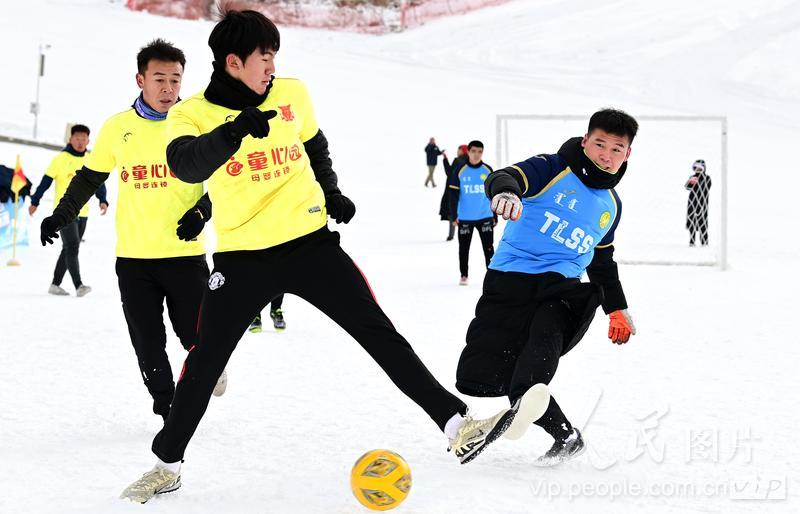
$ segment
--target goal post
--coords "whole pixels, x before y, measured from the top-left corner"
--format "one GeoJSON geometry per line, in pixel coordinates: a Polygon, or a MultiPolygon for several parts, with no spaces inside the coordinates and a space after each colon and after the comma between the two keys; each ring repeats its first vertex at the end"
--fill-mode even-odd
{"type": "MultiPolygon", "coordinates": [[[[620,263],[632,264],[712,266],[724,270],[728,266],[727,244],[728,178],[727,117],[719,116],[641,115],[635,117],[640,124],[639,131],[633,143],[627,173],[617,189],[622,201],[622,217],[619,231],[615,234],[615,256],[620,263]],[[707,163],[706,172],[712,181],[708,196],[707,245],[702,245],[699,237],[695,242],[696,246],[690,247],[687,214],[688,191],[684,186],[692,173],[692,162],[701,158],[707,163]]],[[[590,116],[550,114],[497,114],[496,119],[496,158],[493,164],[496,170],[539,154],[556,153],[561,144],[571,137],[584,136],[590,116]]]]}

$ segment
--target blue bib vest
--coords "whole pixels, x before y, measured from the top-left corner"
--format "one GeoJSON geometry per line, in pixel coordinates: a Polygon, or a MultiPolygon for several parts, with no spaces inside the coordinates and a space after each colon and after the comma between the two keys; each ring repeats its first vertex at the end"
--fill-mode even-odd
{"type": "Polygon", "coordinates": [[[611,228],[618,213],[618,206],[612,190],[588,188],[567,168],[554,178],[536,195],[522,200],[523,212],[519,220],[507,223],[504,233],[488,268],[500,271],[534,274],[549,272],[557,272],[568,278],[580,278],[592,260],[595,248],[611,228]]]}
{"type": "Polygon", "coordinates": [[[460,190],[457,211],[458,220],[462,221],[475,221],[493,217],[489,200],[486,196],[484,188],[484,183],[490,172],[490,170],[482,164],[476,168],[469,165],[464,166],[458,173],[459,187],[460,190]]]}

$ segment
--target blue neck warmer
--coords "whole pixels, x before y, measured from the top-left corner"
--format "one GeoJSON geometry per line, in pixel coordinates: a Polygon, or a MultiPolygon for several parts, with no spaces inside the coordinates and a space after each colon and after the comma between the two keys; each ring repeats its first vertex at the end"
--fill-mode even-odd
{"type": "Polygon", "coordinates": [[[167,113],[161,113],[155,110],[148,105],[144,100],[141,93],[134,102],[133,107],[136,111],[139,116],[145,119],[153,121],[161,121],[167,118],[167,113]]]}

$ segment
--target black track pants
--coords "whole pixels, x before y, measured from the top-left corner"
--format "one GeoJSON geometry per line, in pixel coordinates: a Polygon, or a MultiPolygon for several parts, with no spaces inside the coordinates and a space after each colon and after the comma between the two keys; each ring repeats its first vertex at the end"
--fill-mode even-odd
{"type": "MultiPolygon", "coordinates": [[[[485,276],[483,294],[476,307],[476,314],[467,331],[466,342],[457,370],[457,388],[463,393],[475,396],[508,396],[512,402],[537,383],[549,384],[555,374],[560,358],[573,348],[585,332],[599,303],[599,297],[591,284],[582,284],[576,279],[567,279],[557,273],[529,274],[489,270],[485,276]]],[[[537,423],[555,438],[569,433],[572,427],[552,397],[548,410],[537,423]]]]}
{"type": "Polygon", "coordinates": [[[202,298],[209,274],[205,256],[199,256],[157,259],[117,258],[116,268],[123,310],[143,381],[154,401],[153,412],[163,416],[169,412],[174,392],[173,376],[166,352],[166,331],[163,315],[165,300],[172,327],[184,348],[188,350],[197,343],[197,322],[202,298]]]}
{"type": "Polygon", "coordinates": [[[54,273],[53,284],[57,285],[61,284],[67,270],[69,271],[73,284],[76,289],[83,283],[80,274],[79,255],[79,251],[81,240],[86,229],[87,221],[87,217],[78,217],[72,222],[63,227],[59,232],[62,240],[62,248],[55,267],[54,273]]]}
{"type": "Polygon", "coordinates": [[[419,359],[409,344],[397,331],[377,303],[366,280],[357,267],[339,245],[339,235],[325,228],[282,245],[262,250],[221,252],[214,255],[214,268],[204,297],[199,324],[199,343],[187,356],[182,375],[179,380],[169,418],[153,442],[152,451],[165,462],[175,462],[182,459],[186,448],[206,409],[214,386],[241,337],[254,317],[278,294],[291,293],[307,300],[343,328],[365,349],[403,393],[414,401],[442,428],[456,412],[466,412],[466,405],[440,385],[419,359]]]}
{"type": "Polygon", "coordinates": [[[486,220],[470,221],[459,221],[458,230],[459,254],[459,260],[461,276],[468,277],[469,252],[472,238],[473,229],[477,230],[479,234],[487,268],[494,253],[493,242],[493,230],[494,224],[492,218],[486,220]]]}

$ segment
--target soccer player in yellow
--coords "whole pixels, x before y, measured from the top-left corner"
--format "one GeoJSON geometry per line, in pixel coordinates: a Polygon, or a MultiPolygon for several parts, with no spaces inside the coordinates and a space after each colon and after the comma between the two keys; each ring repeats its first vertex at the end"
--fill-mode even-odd
{"type": "MultiPolygon", "coordinates": [[[[42,196],[54,181],[56,186],[54,202],[57,205],[77,171],[81,168],[86,157],[90,131],[86,125],[76,124],[70,128],[70,138],[66,147],[53,158],[31,199],[29,213],[32,217],[37,210],[42,196]]],[[[88,203],[80,211],[77,217],[60,229],[63,246],[55,267],[53,280],[48,290],[49,294],[65,296],[70,294],[60,286],[67,269],[68,269],[76,290],[76,296],[83,297],[91,291],[91,287],[82,283],[78,257],[80,244],[86,229],[89,211],[88,203]]],[[[108,204],[104,183],[96,192],[102,215],[106,215],[108,204]]]]}
{"type": "Polygon", "coordinates": [[[278,293],[291,293],[306,299],[353,336],[405,394],[423,408],[450,440],[450,445],[463,464],[471,460],[510,426],[517,412],[509,408],[486,420],[465,419],[466,405],[437,382],[377,303],[363,274],[339,245],[339,233],[328,230],[327,216],[347,224],[355,215],[355,204],[340,192],[329,155],[327,140],[318,126],[308,92],[300,80],[273,77],[275,56],[280,46],[279,32],[272,22],[258,12],[226,10],[208,38],[215,60],[210,82],[205,91],[188,98],[171,110],[168,119],[171,142],[167,149],[167,160],[178,177],[193,184],[208,181],[208,191],[213,203],[218,247],[199,317],[199,342],[188,354],[167,421],[151,445],[158,460],[154,468],[123,491],[121,498],[143,503],[157,494],[172,491],[180,487],[180,466],[186,448],[205,411],[216,380],[255,315],[278,293]]]}
{"type": "MultiPolygon", "coordinates": [[[[144,383],[153,399],[153,412],[167,419],[174,392],[173,376],[166,352],[166,332],[163,317],[165,299],[172,326],[182,345],[188,350],[197,343],[197,319],[204,287],[209,275],[202,237],[196,238],[211,213],[211,206],[201,184],[189,184],[177,179],[166,163],[166,114],[178,100],[185,61],[183,52],[163,40],[155,39],[137,54],[138,71],[136,78],[141,93],[130,108],[109,118],[102,128],[93,151],[81,169],[75,176],[52,215],[43,221],[41,227],[42,244],[49,243],[58,229],[73,218],[98,187],[117,169],[119,198],[116,216],[116,268],[123,310],[144,383]],[[192,226],[191,234],[185,234],[187,226],[192,226]],[[180,226],[176,235],[176,224],[180,218],[180,226]]],[[[224,386],[225,377],[221,377],[220,385],[224,386]]]]}

